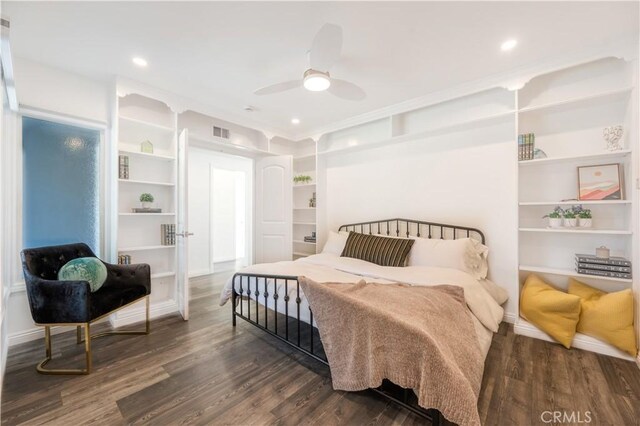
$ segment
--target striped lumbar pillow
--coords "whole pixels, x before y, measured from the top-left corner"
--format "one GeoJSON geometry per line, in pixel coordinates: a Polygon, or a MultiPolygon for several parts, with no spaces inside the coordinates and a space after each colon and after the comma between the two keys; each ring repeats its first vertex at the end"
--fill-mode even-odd
{"type": "Polygon", "coordinates": [[[384,266],[404,267],[407,256],[414,242],[412,239],[393,238],[350,232],[343,250],[341,256],[359,259],[384,266]]]}

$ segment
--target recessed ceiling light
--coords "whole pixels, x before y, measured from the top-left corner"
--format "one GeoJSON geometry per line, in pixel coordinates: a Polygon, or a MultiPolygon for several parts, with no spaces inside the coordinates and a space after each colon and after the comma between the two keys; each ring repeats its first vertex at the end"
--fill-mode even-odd
{"type": "Polygon", "coordinates": [[[136,66],[141,67],[145,67],[149,64],[147,62],[144,58],[138,57],[134,57],[133,56],[132,61],[136,66]]]}
{"type": "Polygon", "coordinates": [[[513,49],[517,44],[517,40],[513,39],[510,39],[502,43],[501,48],[502,51],[509,51],[513,49]]]}
{"type": "Polygon", "coordinates": [[[300,119],[295,117],[291,119],[291,123],[295,125],[299,124],[300,123],[300,119]]]}

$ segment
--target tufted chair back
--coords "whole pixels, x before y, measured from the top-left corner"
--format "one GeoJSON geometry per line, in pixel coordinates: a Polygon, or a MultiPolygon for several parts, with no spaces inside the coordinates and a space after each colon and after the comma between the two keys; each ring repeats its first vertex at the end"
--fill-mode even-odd
{"type": "Polygon", "coordinates": [[[23,268],[34,276],[46,280],[57,280],[58,271],[69,261],[76,258],[85,257],[96,257],[90,248],[84,243],[76,243],[70,244],[38,248],[24,249],[21,254],[23,268]]]}

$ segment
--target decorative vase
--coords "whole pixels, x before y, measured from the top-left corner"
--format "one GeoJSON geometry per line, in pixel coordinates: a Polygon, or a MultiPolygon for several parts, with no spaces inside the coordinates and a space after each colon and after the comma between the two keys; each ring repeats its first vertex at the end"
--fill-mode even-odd
{"type": "Polygon", "coordinates": [[[590,228],[592,225],[592,218],[578,218],[578,226],[584,228],[590,228]]]}
{"type": "Polygon", "coordinates": [[[146,209],[148,209],[152,207],[152,203],[150,202],[141,202],[141,208],[146,209]]]}
{"type": "Polygon", "coordinates": [[[622,146],[620,145],[620,141],[623,135],[623,125],[617,125],[603,128],[603,137],[607,144],[607,150],[612,151],[622,150],[622,146]]]}
{"type": "Polygon", "coordinates": [[[577,225],[577,218],[565,218],[564,221],[564,226],[567,227],[576,227],[577,225]]]}
{"type": "Polygon", "coordinates": [[[563,221],[562,218],[548,218],[549,227],[552,228],[561,228],[562,226],[563,221]]]}

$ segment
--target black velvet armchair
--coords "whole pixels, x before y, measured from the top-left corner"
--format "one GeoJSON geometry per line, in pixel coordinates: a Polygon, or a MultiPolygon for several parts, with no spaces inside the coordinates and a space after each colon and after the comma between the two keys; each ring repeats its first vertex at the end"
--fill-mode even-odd
{"type": "Polygon", "coordinates": [[[46,358],[38,364],[37,371],[43,374],[89,374],[92,368],[91,339],[105,335],[122,334],[148,334],[150,329],[149,318],[149,296],[151,292],[150,268],[148,264],[116,265],[103,262],[107,269],[107,279],[98,291],[91,293],[89,283],[85,281],[61,281],[57,279],[58,271],[70,260],[81,257],[97,257],[85,243],[26,249],[21,252],[22,265],[31,313],[35,323],[45,327],[45,344],[46,358]],[[77,344],[82,343],[82,326],[84,326],[84,336],[86,363],[86,369],[44,369],[45,364],[51,360],[51,326],[76,326],[77,334],[77,344]],[[120,330],[103,332],[92,336],[90,332],[91,323],[103,318],[117,310],[142,300],[146,301],[146,322],[144,331],[136,331],[120,330]]]}

